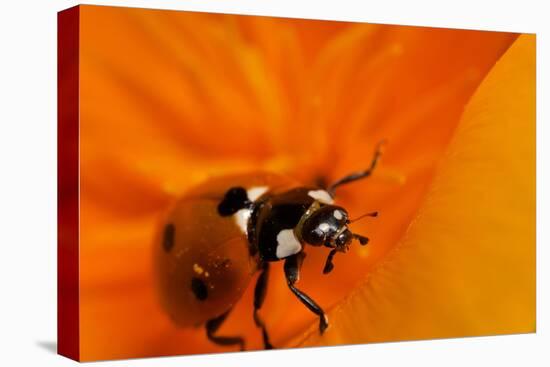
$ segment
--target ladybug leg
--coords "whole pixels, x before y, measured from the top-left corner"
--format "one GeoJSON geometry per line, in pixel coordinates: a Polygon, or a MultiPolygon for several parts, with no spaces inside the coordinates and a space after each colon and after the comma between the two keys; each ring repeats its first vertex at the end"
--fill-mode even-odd
{"type": "Polygon", "coordinates": [[[267,287],[269,275],[269,262],[264,262],[261,267],[261,272],[256,283],[254,294],[254,311],[253,315],[255,323],[258,327],[262,329],[263,341],[265,349],[274,349],[270,342],[265,323],[261,318],[258,313],[259,310],[263,304],[267,291],[267,287]]]}
{"type": "Polygon", "coordinates": [[[294,285],[299,279],[301,264],[305,255],[302,251],[297,254],[287,257],[284,264],[284,271],[288,286],[297,298],[312,312],[319,316],[319,328],[321,335],[328,326],[328,320],[322,308],[312,299],[306,294],[294,286],[294,285]]]}
{"type": "Polygon", "coordinates": [[[377,145],[372,159],[369,168],[363,171],[353,173],[338,180],[328,187],[327,192],[332,196],[334,196],[334,192],[337,187],[351,182],[365,178],[371,175],[375,168],[377,164],[382,153],[382,147],[385,143],[385,140],[381,140],[377,145]]]}
{"type": "Polygon", "coordinates": [[[219,328],[223,323],[231,311],[231,309],[221,315],[215,318],[211,319],[206,322],[206,330],[208,339],[214,343],[220,345],[224,346],[235,345],[239,345],[242,352],[245,348],[245,343],[243,337],[231,336],[220,336],[214,335],[219,328]]]}

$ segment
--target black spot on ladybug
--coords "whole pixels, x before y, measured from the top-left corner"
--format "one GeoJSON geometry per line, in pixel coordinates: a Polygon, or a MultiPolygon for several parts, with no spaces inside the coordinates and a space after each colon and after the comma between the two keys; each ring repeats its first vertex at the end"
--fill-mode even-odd
{"type": "Polygon", "coordinates": [[[205,283],[202,279],[194,277],[193,277],[191,281],[191,289],[198,300],[203,301],[208,298],[208,291],[207,287],[205,283]]]}
{"type": "Polygon", "coordinates": [[[174,242],[175,236],[175,225],[170,223],[165,226],[164,231],[162,245],[165,252],[170,252],[174,245],[175,241],[174,242]]]}
{"type": "Polygon", "coordinates": [[[218,206],[218,213],[222,216],[228,216],[234,214],[239,210],[245,208],[251,204],[248,198],[247,193],[245,189],[241,187],[233,187],[227,191],[223,199],[218,206]]]}

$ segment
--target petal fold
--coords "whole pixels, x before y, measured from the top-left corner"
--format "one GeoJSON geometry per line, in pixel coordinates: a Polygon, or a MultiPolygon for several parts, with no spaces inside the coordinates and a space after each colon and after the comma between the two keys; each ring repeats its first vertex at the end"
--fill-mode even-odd
{"type": "Polygon", "coordinates": [[[391,254],[370,273],[360,287],[329,313],[332,325],[321,338],[313,326],[299,339],[290,344],[309,345],[323,345],[534,332],[535,326],[535,35],[521,35],[497,63],[479,87],[465,109],[461,121],[421,208],[402,241],[391,254]]]}

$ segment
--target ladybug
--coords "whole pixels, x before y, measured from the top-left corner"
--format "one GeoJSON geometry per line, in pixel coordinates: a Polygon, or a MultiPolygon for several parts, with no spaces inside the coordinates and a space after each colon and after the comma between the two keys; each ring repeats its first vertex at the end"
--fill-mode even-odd
{"type": "MultiPolygon", "coordinates": [[[[296,286],[307,247],[329,249],[323,273],[328,274],[333,268],[333,258],[337,252],[346,253],[354,239],[366,246],[368,238],[352,232],[348,226],[351,222],[346,209],[334,203],[335,191],[338,187],[370,176],[378,162],[381,152],[379,142],[368,169],[348,175],[325,188],[300,186],[280,176],[266,173],[253,173],[213,178],[187,192],[171,209],[161,227],[154,249],[155,266],[161,304],[176,325],[186,327],[204,325],[208,339],[219,345],[245,347],[244,339],[237,336],[221,336],[216,333],[246,289],[255,273],[259,272],[254,291],[253,318],[256,324],[261,330],[265,349],[273,348],[264,322],[258,313],[265,299],[271,262],[284,261],[284,273],[289,290],[312,312],[319,317],[319,333],[323,333],[328,326],[328,320],[322,308],[309,296],[296,286]]],[[[377,212],[361,215],[376,217],[377,212]]]]}

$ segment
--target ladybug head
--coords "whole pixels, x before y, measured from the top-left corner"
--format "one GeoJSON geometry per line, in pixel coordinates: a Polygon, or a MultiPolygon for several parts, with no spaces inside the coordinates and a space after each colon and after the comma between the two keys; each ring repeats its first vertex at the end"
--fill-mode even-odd
{"type": "Polygon", "coordinates": [[[348,224],[367,216],[377,217],[376,212],[366,214],[354,220],[350,220],[347,212],[344,208],[333,205],[326,205],[321,207],[311,214],[304,222],[302,229],[302,238],[309,244],[315,246],[324,246],[332,249],[328,256],[324,271],[325,274],[329,272],[333,269],[332,259],[336,252],[340,252],[344,253],[348,251],[353,239],[357,239],[362,246],[368,244],[368,238],[354,233],[348,228],[348,224]]]}

